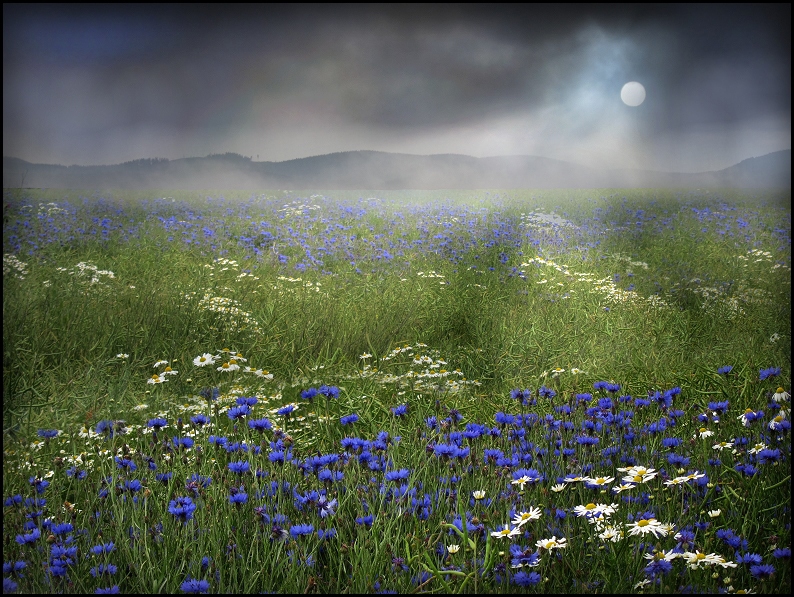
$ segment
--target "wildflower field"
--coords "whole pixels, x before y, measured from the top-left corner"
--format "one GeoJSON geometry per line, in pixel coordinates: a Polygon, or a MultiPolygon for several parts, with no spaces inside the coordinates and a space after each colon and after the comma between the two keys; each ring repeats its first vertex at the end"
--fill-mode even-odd
{"type": "Polygon", "coordinates": [[[600,189],[588,191],[469,191],[203,193],[85,192],[14,190],[3,193],[3,593],[419,593],[619,593],[720,592],[790,593],[791,519],[791,214],[788,193],[600,189]]]}

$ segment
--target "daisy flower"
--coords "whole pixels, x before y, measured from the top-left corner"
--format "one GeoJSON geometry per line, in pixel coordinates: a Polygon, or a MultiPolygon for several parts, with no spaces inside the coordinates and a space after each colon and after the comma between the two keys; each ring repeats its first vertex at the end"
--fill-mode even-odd
{"type": "Polygon", "coordinates": [[[654,517],[649,519],[641,519],[634,523],[627,525],[630,535],[644,535],[649,533],[653,534],[656,538],[667,535],[667,531],[660,522],[658,522],[654,517]]]}
{"type": "Polygon", "coordinates": [[[761,442],[760,443],[756,443],[753,448],[749,449],[748,452],[750,454],[756,455],[763,450],[766,450],[768,447],[765,443],[761,442]]]}
{"type": "Polygon", "coordinates": [[[472,494],[473,498],[478,501],[484,499],[486,496],[486,492],[483,490],[474,490],[472,494]]]}
{"type": "Polygon", "coordinates": [[[724,449],[733,447],[733,442],[724,442],[724,441],[719,443],[712,446],[714,450],[722,451],[724,449]]]}
{"type": "Polygon", "coordinates": [[[123,359],[129,358],[129,354],[124,353],[120,353],[116,355],[116,358],[123,359]]]}
{"type": "Polygon", "coordinates": [[[541,510],[538,508],[532,508],[527,512],[517,513],[511,523],[516,526],[517,529],[521,527],[524,524],[530,521],[539,519],[541,516],[541,510]]]}
{"type": "Polygon", "coordinates": [[[720,565],[724,567],[737,567],[735,563],[727,561],[721,556],[715,553],[705,554],[699,551],[694,552],[685,552],[679,556],[685,559],[690,569],[695,569],[706,566],[720,565]]]}
{"type": "Polygon", "coordinates": [[[193,360],[193,364],[198,367],[210,366],[215,363],[215,357],[208,353],[204,353],[203,355],[199,355],[193,360]]]}
{"type": "Polygon", "coordinates": [[[178,370],[173,370],[170,366],[166,366],[166,367],[162,373],[162,375],[174,375],[178,374],[178,370]]]}
{"type": "Polygon", "coordinates": [[[566,485],[562,483],[561,483],[553,485],[550,489],[551,491],[557,493],[563,492],[566,486],[566,485]]]}
{"type": "Polygon", "coordinates": [[[602,532],[598,535],[600,539],[607,541],[613,542],[617,542],[625,537],[624,531],[613,526],[606,526],[602,532]]]}
{"type": "Polygon", "coordinates": [[[634,466],[627,468],[618,468],[618,472],[625,472],[626,474],[622,479],[623,482],[630,483],[644,483],[654,478],[658,473],[656,469],[650,468],[650,469],[640,466],[634,466]]]}
{"type": "Polygon", "coordinates": [[[608,484],[614,481],[615,477],[606,477],[590,478],[588,477],[583,480],[586,484],[598,486],[603,486],[608,484]]]}
{"type": "Polygon", "coordinates": [[[168,365],[169,363],[169,361],[165,360],[160,360],[155,363],[154,363],[153,367],[156,368],[164,365],[168,365]]]}
{"type": "Polygon", "coordinates": [[[447,550],[449,554],[453,554],[457,553],[460,549],[460,545],[452,545],[448,546],[447,550]]]}
{"type": "Polygon", "coordinates": [[[783,389],[782,387],[778,387],[776,393],[773,394],[772,399],[774,401],[777,403],[781,403],[786,402],[790,399],[790,394],[783,389]]]}
{"type": "Polygon", "coordinates": [[[634,488],[636,485],[632,483],[623,483],[623,484],[616,486],[612,488],[613,493],[618,494],[624,491],[630,490],[634,488]]]}
{"type": "Polygon", "coordinates": [[[525,484],[531,481],[530,477],[529,477],[525,475],[517,479],[511,480],[511,484],[515,485],[519,485],[521,490],[523,491],[524,487],[525,484]]]}
{"type": "Polygon", "coordinates": [[[217,371],[224,372],[232,372],[240,369],[239,364],[238,366],[233,358],[229,361],[224,363],[220,366],[216,368],[217,371]]]}
{"type": "Polygon", "coordinates": [[[721,512],[720,508],[715,510],[712,510],[708,511],[708,515],[712,518],[715,518],[720,516],[721,512]]]}
{"type": "Polygon", "coordinates": [[[540,540],[536,542],[536,547],[546,549],[550,551],[554,549],[559,549],[567,547],[566,540],[565,538],[557,539],[556,536],[552,536],[550,539],[546,539],[540,540]]]}
{"type": "Polygon", "coordinates": [[[165,375],[153,375],[147,380],[147,384],[159,384],[163,383],[167,381],[164,376],[165,375]]]}
{"type": "Polygon", "coordinates": [[[616,505],[612,505],[589,503],[586,505],[579,505],[574,508],[574,512],[578,517],[597,518],[603,516],[609,516],[615,512],[616,505]]]}
{"type": "Polygon", "coordinates": [[[491,533],[491,536],[497,538],[511,538],[516,536],[520,534],[520,531],[518,527],[511,529],[508,524],[505,524],[503,529],[491,533]]]}

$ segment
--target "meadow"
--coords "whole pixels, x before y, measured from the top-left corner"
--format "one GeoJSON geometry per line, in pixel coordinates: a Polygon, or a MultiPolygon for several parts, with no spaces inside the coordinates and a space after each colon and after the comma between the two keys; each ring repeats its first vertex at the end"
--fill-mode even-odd
{"type": "Polygon", "coordinates": [[[791,193],[687,190],[292,192],[76,192],[20,189],[4,191],[3,258],[3,593],[458,593],[790,593],[790,537],[791,193]]]}

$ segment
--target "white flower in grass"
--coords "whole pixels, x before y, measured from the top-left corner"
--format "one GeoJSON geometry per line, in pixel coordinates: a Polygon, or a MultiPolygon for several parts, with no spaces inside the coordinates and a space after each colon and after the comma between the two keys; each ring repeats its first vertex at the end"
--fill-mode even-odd
{"type": "Polygon", "coordinates": [[[159,384],[163,383],[167,381],[164,376],[165,375],[155,375],[157,374],[153,375],[147,380],[147,384],[159,384]]]}
{"type": "Polygon", "coordinates": [[[486,496],[486,492],[483,490],[474,490],[472,494],[473,498],[478,501],[484,499],[486,496]]]}
{"type": "Polygon", "coordinates": [[[237,365],[235,360],[231,359],[230,361],[224,363],[220,366],[216,368],[217,371],[222,372],[231,372],[236,371],[240,369],[239,365],[237,365]]]}
{"type": "Polygon", "coordinates": [[[505,524],[503,529],[495,532],[491,532],[491,536],[497,538],[511,538],[516,536],[520,534],[520,530],[516,527],[511,529],[508,524],[505,524]]]}
{"type": "Polygon", "coordinates": [[[197,356],[193,361],[193,364],[198,367],[212,366],[215,362],[215,357],[207,352],[202,355],[197,356]]]}
{"type": "Polygon", "coordinates": [[[546,549],[550,551],[554,549],[559,549],[567,547],[566,540],[565,538],[557,539],[555,535],[551,537],[553,538],[540,540],[536,542],[536,547],[546,549]]]}
{"type": "Polygon", "coordinates": [[[241,353],[238,352],[233,356],[234,360],[238,361],[239,362],[247,362],[247,359],[243,357],[241,353]]]}
{"type": "Polygon", "coordinates": [[[722,451],[724,449],[733,447],[733,442],[726,442],[722,441],[724,442],[719,442],[719,443],[712,446],[714,450],[722,451]]]}
{"type": "Polygon", "coordinates": [[[583,480],[592,485],[604,486],[614,481],[614,477],[606,477],[590,478],[588,477],[583,480]]]}
{"type": "Polygon", "coordinates": [[[139,411],[145,410],[148,408],[148,404],[141,403],[132,408],[134,409],[132,410],[139,411]]]}
{"type": "Polygon", "coordinates": [[[783,389],[782,387],[778,387],[776,393],[773,394],[772,399],[774,401],[777,403],[781,403],[786,402],[790,399],[790,394],[783,389]]]}
{"type": "Polygon", "coordinates": [[[453,554],[457,553],[460,549],[460,545],[452,545],[448,546],[447,550],[449,554],[453,554]]]}
{"type": "Polygon", "coordinates": [[[642,556],[646,559],[651,560],[657,560],[664,559],[667,561],[671,561],[677,558],[682,556],[684,554],[675,552],[672,549],[666,552],[664,551],[654,551],[651,553],[646,553],[642,556]]]}
{"type": "Polygon", "coordinates": [[[685,559],[690,569],[695,569],[706,566],[719,565],[723,567],[738,567],[734,562],[727,561],[721,556],[715,553],[705,554],[699,551],[695,552],[686,552],[680,556],[685,559]]]}
{"type": "Polygon", "coordinates": [[[566,486],[565,484],[561,483],[554,485],[550,488],[552,492],[559,493],[565,490],[566,486]]]}
{"type": "Polygon", "coordinates": [[[689,480],[688,476],[680,476],[669,480],[664,481],[664,485],[670,487],[678,485],[682,485],[688,482],[689,480]]]}
{"type": "Polygon", "coordinates": [[[708,511],[708,515],[712,518],[715,518],[720,516],[721,512],[720,508],[715,510],[712,510],[708,511]]]}
{"type": "Polygon", "coordinates": [[[768,428],[773,431],[779,430],[783,425],[783,423],[786,419],[786,413],[781,410],[780,414],[773,418],[768,425],[768,428]]]}
{"type": "Polygon", "coordinates": [[[531,482],[531,478],[525,475],[517,479],[511,481],[511,484],[515,485],[519,485],[521,491],[522,489],[523,492],[524,486],[525,484],[531,482]]]}
{"type": "Polygon", "coordinates": [[[169,366],[167,366],[164,370],[161,375],[174,375],[178,374],[178,371],[173,369],[169,366]]]}
{"type": "Polygon", "coordinates": [[[273,374],[269,373],[269,371],[260,369],[256,369],[258,370],[253,371],[254,375],[255,375],[260,378],[271,380],[273,379],[273,374]]]}
{"type": "Polygon", "coordinates": [[[619,541],[625,537],[624,531],[613,526],[606,526],[600,534],[599,532],[599,538],[606,541],[615,542],[619,541]]]}
{"type": "Polygon", "coordinates": [[[633,483],[623,483],[623,484],[616,486],[612,488],[613,493],[618,494],[624,491],[630,490],[637,486],[633,483]]]}
{"type": "Polygon", "coordinates": [[[639,535],[652,534],[658,538],[667,535],[667,529],[658,521],[654,518],[648,519],[641,519],[638,521],[627,525],[630,535],[639,535]]]}
{"type": "Polygon", "coordinates": [[[626,474],[622,479],[623,482],[628,483],[644,483],[654,478],[658,473],[656,469],[639,466],[635,466],[627,468],[618,468],[617,470],[621,472],[625,472],[626,474]]]}
{"type": "Polygon", "coordinates": [[[153,366],[155,368],[165,365],[169,365],[169,361],[165,360],[160,360],[156,362],[155,362],[153,366]]]}
{"type": "Polygon", "coordinates": [[[116,355],[116,358],[123,359],[129,358],[129,354],[124,353],[120,353],[116,355]]]}
{"type": "Polygon", "coordinates": [[[702,427],[701,427],[695,437],[697,438],[698,437],[702,439],[707,438],[714,435],[714,432],[706,428],[702,427]]]}
{"type": "Polygon", "coordinates": [[[589,504],[576,506],[574,509],[574,513],[579,517],[596,518],[603,516],[601,515],[609,516],[614,513],[617,506],[615,505],[588,503],[589,504]]]}
{"type": "Polygon", "coordinates": [[[514,519],[511,521],[513,525],[516,525],[516,528],[519,528],[526,523],[530,521],[539,519],[541,516],[541,510],[538,508],[530,508],[530,510],[526,512],[521,512],[516,514],[514,519]]]}

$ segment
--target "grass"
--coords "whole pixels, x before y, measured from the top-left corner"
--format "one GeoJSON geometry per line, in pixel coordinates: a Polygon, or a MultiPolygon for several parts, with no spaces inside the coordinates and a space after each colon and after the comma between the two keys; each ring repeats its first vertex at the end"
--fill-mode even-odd
{"type": "Polygon", "coordinates": [[[788,195],[641,190],[445,192],[208,194],[93,193],[15,190],[5,193],[3,240],[4,592],[527,592],[790,592],[790,389],[791,228],[788,195]]]}

